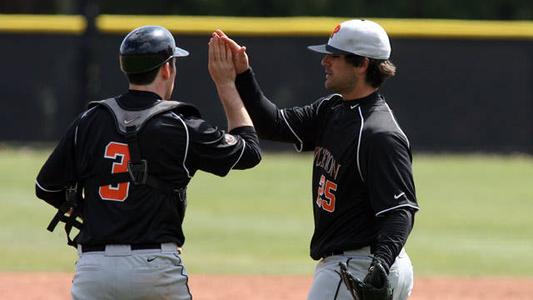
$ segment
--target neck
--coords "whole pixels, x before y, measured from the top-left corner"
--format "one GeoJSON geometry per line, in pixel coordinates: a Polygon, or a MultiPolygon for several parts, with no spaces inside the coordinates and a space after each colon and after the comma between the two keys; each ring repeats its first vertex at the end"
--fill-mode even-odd
{"type": "Polygon", "coordinates": [[[162,100],[165,100],[165,89],[159,85],[152,84],[148,85],[138,85],[129,83],[129,89],[132,90],[143,91],[152,92],[158,95],[159,95],[162,100]]]}
{"type": "Polygon", "coordinates": [[[341,94],[344,100],[349,100],[360,99],[368,96],[378,90],[378,88],[375,88],[369,85],[365,85],[357,87],[356,88],[348,92],[342,93],[341,94]]]}

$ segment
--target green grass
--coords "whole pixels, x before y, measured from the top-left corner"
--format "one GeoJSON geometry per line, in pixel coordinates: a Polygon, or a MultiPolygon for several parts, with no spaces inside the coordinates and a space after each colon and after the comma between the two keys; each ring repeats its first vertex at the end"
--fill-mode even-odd
{"type": "MultiPolygon", "coordinates": [[[[407,245],[417,275],[520,276],[533,276],[533,218],[529,217],[533,209],[533,190],[531,183],[533,176],[533,156],[441,156],[415,155],[414,170],[417,193],[422,210],[417,214],[415,226],[407,245]]],[[[188,193],[189,205],[184,225],[186,240],[184,259],[190,273],[283,274],[312,274],[315,264],[307,255],[313,225],[310,195],[311,159],[310,155],[268,154],[255,170],[235,171],[224,179],[200,171],[192,181],[188,193]]],[[[3,149],[0,153],[0,197],[2,205],[0,212],[0,271],[72,271],[76,255],[74,249],[67,246],[60,227],[53,234],[44,230],[55,210],[33,196],[34,178],[50,151],[3,149]]]]}

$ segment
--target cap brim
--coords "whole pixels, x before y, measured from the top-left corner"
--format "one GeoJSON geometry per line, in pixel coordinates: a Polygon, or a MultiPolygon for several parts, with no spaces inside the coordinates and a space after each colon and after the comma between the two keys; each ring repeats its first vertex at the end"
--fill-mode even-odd
{"type": "Polygon", "coordinates": [[[326,49],[327,44],[323,44],[321,45],[312,45],[307,47],[309,50],[320,53],[327,54],[334,54],[334,53],[327,50],[326,49]]]}
{"type": "Polygon", "coordinates": [[[182,49],[178,47],[175,47],[175,49],[173,57],[185,57],[189,55],[189,52],[186,50],[182,49]]]}
{"type": "Polygon", "coordinates": [[[322,44],[324,45],[316,45],[308,46],[308,50],[309,49],[316,52],[325,54],[342,55],[350,55],[355,54],[350,52],[342,50],[326,44],[322,44]]]}

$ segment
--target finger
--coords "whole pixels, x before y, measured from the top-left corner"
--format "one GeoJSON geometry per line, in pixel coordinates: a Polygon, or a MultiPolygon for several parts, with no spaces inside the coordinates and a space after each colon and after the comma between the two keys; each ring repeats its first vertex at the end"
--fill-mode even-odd
{"type": "Polygon", "coordinates": [[[219,60],[222,61],[226,61],[226,51],[224,43],[219,37],[215,38],[216,43],[218,51],[219,56],[219,60]]]}
{"type": "Polygon", "coordinates": [[[226,54],[226,57],[231,63],[233,59],[232,51],[230,47],[226,44],[224,42],[224,46],[226,54]]]}
{"type": "Polygon", "coordinates": [[[216,37],[214,37],[214,47],[216,51],[215,52],[215,58],[217,62],[219,62],[223,59],[223,55],[222,50],[223,50],[221,46],[221,42],[220,38],[216,37]]]}
{"type": "Polygon", "coordinates": [[[229,37],[220,29],[216,29],[215,34],[216,32],[218,36],[223,37],[229,37]]]}
{"type": "Polygon", "coordinates": [[[210,66],[214,61],[214,46],[213,39],[211,38],[208,44],[208,62],[210,66]]]}
{"type": "Polygon", "coordinates": [[[220,49],[218,39],[217,37],[213,37],[212,40],[212,60],[214,64],[216,64],[220,62],[220,49]]]}
{"type": "Polygon", "coordinates": [[[232,50],[237,51],[242,47],[233,40],[227,37],[228,36],[223,36],[222,39],[228,44],[229,44],[232,49],[232,50]]]}

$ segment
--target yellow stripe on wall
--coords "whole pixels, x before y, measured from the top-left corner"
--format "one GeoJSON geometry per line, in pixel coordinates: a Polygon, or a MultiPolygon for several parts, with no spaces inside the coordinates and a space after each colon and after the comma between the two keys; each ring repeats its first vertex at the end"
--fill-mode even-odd
{"type": "Polygon", "coordinates": [[[265,18],[243,17],[194,16],[133,16],[103,15],[99,17],[97,24],[99,28],[104,32],[127,32],[136,27],[149,24],[154,25],[161,25],[176,33],[187,34],[209,34],[219,28],[230,34],[238,35],[261,36],[291,36],[328,35],[334,25],[343,20],[341,19],[331,18],[293,17],[265,18]]]}
{"type": "MultiPolygon", "coordinates": [[[[122,15],[102,15],[97,18],[97,27],[101,32],[115,34],[124,34],[139,26],[146,25],[162,25],[177,34],[192,35],[208,35],[218,27],[231,35],[252,36],[328,36],[335,25],[347,19],[344,18],[320,17],[275,17],[271,18],[257,17],[184,16],[144,16],[122,15]]],[[[390,19],[368,18],[381,24],[387,31],[391,37],[404,38],[429,38],[488,39],[533,39],[533,21],[487,21],[465,20],[425,19],[390,19]]],[[[85,20],[80,16],[50,15],[0,15],[0,32],[17,32],[81,34],[85,28],[85,20]]]]}
{"type": "Polygon", "coordinates": [[[0,14],[0,32],[27,33],[49,33],[80,34],[85,30],[86,24],[85,20],[83,17],[75,15],[19,15],[6,15],[0,14]]]}
{"type": "MultiPolygon", "coordinates": [[[[264,18],[230,17],[182,16],[120,16],[102,15],[98,20],[98,27],[104,32],[127,32],[136,27],[148,24],[164,26],[175,33],[188,34],[209,34],[218,28],[235,35],[262,36],[329,36],[335,25],[347,19],[344,18],[312,17],[264,18]]],[[[502,39],[533,39],[533,21],[485,21],[463,20],[415,19],[389,19],[369,18],[384,27],[391,37],[433,38],[502,39]]]]}

